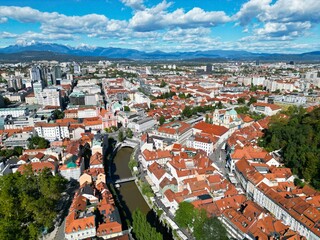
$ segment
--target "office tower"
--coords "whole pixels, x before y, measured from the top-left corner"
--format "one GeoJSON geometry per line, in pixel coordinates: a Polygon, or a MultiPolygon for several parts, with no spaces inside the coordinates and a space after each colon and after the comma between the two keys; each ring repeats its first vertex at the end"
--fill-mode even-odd
{"type": "Polygon", "coordinates": [[[212,64],[207,64],[206,67],[206,71],[207,73],[211,73],[213,69],[213,68],[212,64]]]}
{"type": "Polygon", "coordinates": [[[41,81],[42,79],[42,74],[41,72],[42,70],[40,66],[33,66],[30,70],[30,76],[32,81],[41,81]]]}
{"type": "Polygon", "coordinates": [[[57,89],[53,87],[47,87],[49,88],[45,88],[40,92],[39,92],[36,94],[35,95],[38,104],[44,106],[57,106],[61,107],[62,102],[60,89],[57,89]]]}
{"type": "Polygon", "coordinates": [[[61,79],[62,75],[61,68],[60,66],[54,66],[53,65],[52,70],[53,84],[56,85],[57,83],[57,79],[61,79]]]}
{"type": "Polygon", "coordinates": [[[18,88],[17,84],[16,79],[12,78],[8,80],[8,88],[11,88],[15,90],[16,92],[18,89],[18,88]]]}
{"type": "Polygon", "coordinates": [[[18,90],[25,88],[24,87],[24,85],[22,81],[22,78],[18,78],[16,79],[16,83],[18,90]]]}
{"type": "Polygon", "coordinates": [[[39,95],[42,91],[44,87],[42,81],[37,81],[39,82],[34,82],[33,85],[33,89],[36,99],[38,94],[39,95]]]}
{"type": "Polygon", "coordinates": [[[79,64],[75,63],[74,64],[74,73],[76,74],[80,74],[81,72],[81,68],[79,64]]]}

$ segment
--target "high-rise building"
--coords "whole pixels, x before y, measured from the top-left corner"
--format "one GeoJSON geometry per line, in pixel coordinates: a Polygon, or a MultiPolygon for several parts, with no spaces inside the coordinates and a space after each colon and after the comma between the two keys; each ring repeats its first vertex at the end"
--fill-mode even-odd
{"type": "Polygon", "coordinates": [[[23,89],[24,88],[24,84],[23,83],[22,78],[18,77],[20,78],[16,78],[16,83],[18,90],[23,89]]]}
{"type": "Polygon", "coordinates": [[[78,63],[74,63],[74,73],[76,74],[80,74],[81,72],[81,68],[79,64],[78,63]]]}
{"type": "Polygon", "coordinates": [[[42,77],[42,70],[40,66],[33,66],[30,70],[30,76],[32,81],[39,81],[43,80],[42,77]]]}
{"type": "Polygon", "coordinates": [[[52,73],[50,72],[47,73],[46,82],[46,86],[52,86],[53,84],[53,80],[52,73]]]}
{"type": "Polygon", "coordinates": [[[52,68],[52,72],[53,82],[55,86],[57,83],[57,79],[61,79],[62,75],[61,68],[60,66],[53,66],[52,68]]]}
{"type": "Polygon", "coordinates": [[[18,89],[18,88],[17,84],[16,79],[12,78],[8,80],[8,88],[11,88],[15,90],[16,92],[18,89]]]}
{"type": "Polygon", "coordinates": [[[152,75],[153,74],[152,70],[150,66],[147,66],[146,69],[146,74],[148,75],[152,75]]]}
{"type": "Polygon", "coordinates": [[[44,89],[43,83],[42,81],[36,81],[38,82],[34,82],[33,85],[33,92],[34,90],[35,98],[41,91],[42,93],[43,87],[44,89]]]}
{"type": "Polygon", "coordinates": [[[21,78],[10,78],[8,81],[8,88],[11,88],[15,90],[16,91],[20,90],[20,89],[24,88],[24,85],[21,78]]]}
{"type": "Polygon", "coordinates": [[[213,67],[212,64],[207,64],[206,67],[206,73],[211,73],[213,71],[213,67]]]}
{"type": "Polygon", "coordinates": [[[41,92],[35,92],[35,96],[39,105],[46,106],[57,106],[61,107],[62,103],[61,94],[60,89],[59,89],[52,87],[46,87],[48,88],[44,88],[41,92]]]}

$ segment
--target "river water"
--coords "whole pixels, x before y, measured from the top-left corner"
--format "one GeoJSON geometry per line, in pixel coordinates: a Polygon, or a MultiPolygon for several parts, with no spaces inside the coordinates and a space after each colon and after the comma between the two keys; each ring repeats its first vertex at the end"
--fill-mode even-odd
{"type": "MultiPolygon", "coordinates": [[[[158,232],[162,233],[163,239],[168,240],[172,240],[172,234],[168,232],[166,228],[160,223],[155,213],[148,206],[134,182],[130,182],[126,183],[122,183],[119,189],[116,189],[117,195],[122,209],[122,213],[123,223],[125,222],[124,219],[128,219],[132,223],[132,214],[134,210],[139,209],[145,214],[147,215],[147,219],[150,224],[157,229],[158,232]]],[[[111,166],[111,170],[112,176],[114,180],[119,179],[131,177],[131,172],[128,166],[133,149],[128,147],[120,149],[114,157],[113,162],[111,166]]]]}

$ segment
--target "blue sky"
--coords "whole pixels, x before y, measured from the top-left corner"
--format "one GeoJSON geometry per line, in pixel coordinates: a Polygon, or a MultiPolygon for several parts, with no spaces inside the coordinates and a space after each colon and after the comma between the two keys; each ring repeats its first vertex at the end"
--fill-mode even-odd
{"type": "Polygon", "coordinates": [[[272,52],[295,53],[320,50],[320,16],[320,0],[314,0],[172,0],[40,0],[0,0],[0,47],[16,44],[31,44],[35,42],[45,42],[65,44],[76,47],[81,46],[93,46],[129,48],[147,51],[161,50],[167,52],[223,49],[230,50],[245,50],[255,52],[272,52]]]}

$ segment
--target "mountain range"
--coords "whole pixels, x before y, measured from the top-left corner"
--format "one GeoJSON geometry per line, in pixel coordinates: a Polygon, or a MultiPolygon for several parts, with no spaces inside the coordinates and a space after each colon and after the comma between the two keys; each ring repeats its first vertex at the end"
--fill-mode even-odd
{"type": "Polygon", "coordinates": [[[72,47],[60,44],[44,43],[32,43],[27,45],[13,45],[6,47],[0,49],[0,61],[11,60],[9,61],[51,60],[55,59],[60,60],[64,59],[69,60],[89,60],[112,59],[149,60],[198,60],[202,59],[213,60],[250,60],[273,61],[320,61],[320,51],[310,52],[298,54],[281,54],[255,53],[246,51],[232,50],[211,50],[187,52],[166,52],[160,51],[148,52],[130,49],[107,47],[90,47],[86,46],[80,47],[72,47]]]}

